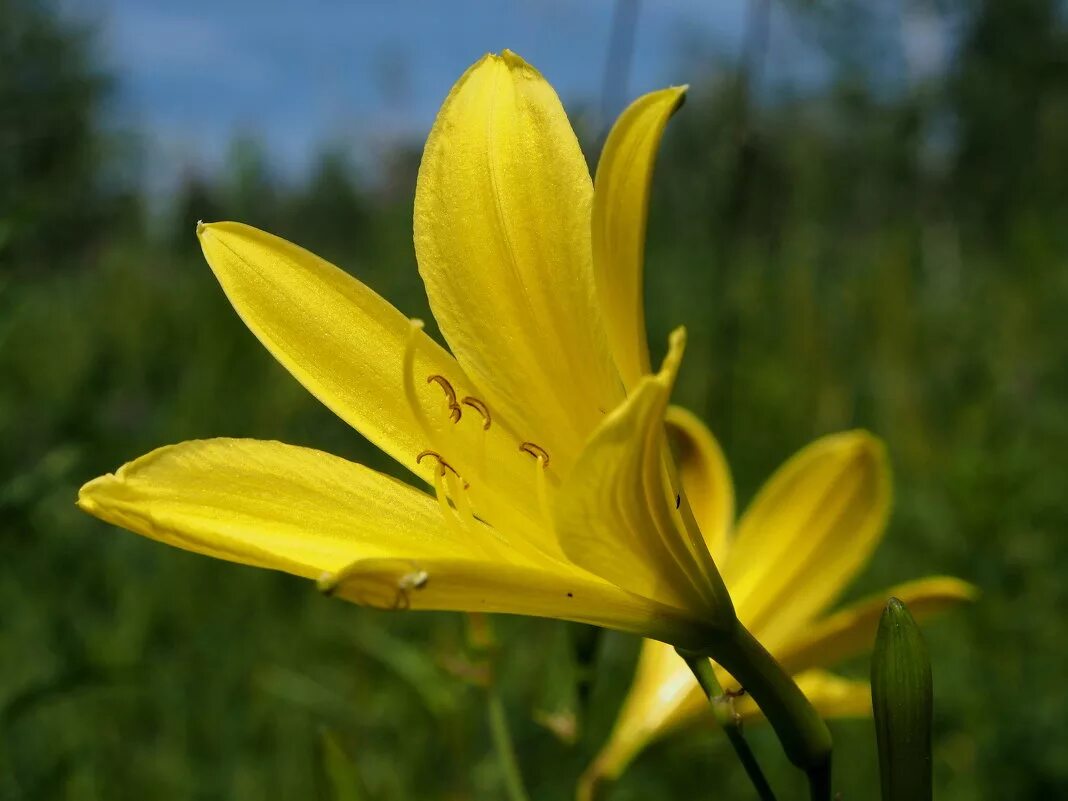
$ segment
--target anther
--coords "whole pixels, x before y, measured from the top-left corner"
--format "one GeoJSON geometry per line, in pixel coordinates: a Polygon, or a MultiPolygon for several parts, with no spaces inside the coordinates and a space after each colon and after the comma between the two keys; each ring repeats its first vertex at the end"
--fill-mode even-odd
{"type": "Polygon", "coordinates": [[[340,575],[327,571],[322,573],[317,581],[317,588],[325,596],[330,597],[334,595],[340,583],[340,575]]]}
{"type": "Polygon", "coordinates": [[[392,609],[396,611],[405,611],[410,609],[411,603],[409,592],[420,590],[426,587],[429,581],[429,575],[427,571],[419,569],[404,575],[398,580],[397,591],[392,609]]]}
{"type": "Polygon", "coordinates": [[[445,393],[448,398],[450,406],[456,404],[456,395],[454,389],[449,381],[441,375],[437,374],[435,374],[428,376],[427,383],[438,383],[445,393]]]}
{"type": "Polygon", "coordinates": [[[549,454],[540,446],[532,442],[524,442],[519,445],[519,450],[528,454],[540,461],[542,468],[547,468],[550,460],[549,454]]]}
{"type": "Polygon", "coordinates": [[[421,464],[422,460],[426,457],[431,456],[437,460],[441,476],[445,476],[446,470],[453,472],[451,473],[463,482],[464,489],[468,489],[470,485],[467,481],[462,478],[456,469],[443,458],[436,451],[430,450],[424,450],[417,455],[416,460],[417,464],[421,464]]]}
{"type": "Polygon", "coordinates": [[[398,587],[407,590],[420,590],[426,587],[429,581],[429,575],[426,570],[418,569],[402,576],[398,582],[398,587]]]}
{"type": "Polygon", "coordinates": [[[434,374],[427,377],[427,383],[436,383],[441,387],[447,398],[450,412],[450,420],[454,423],[458,423],[462,416],[462,410],[460,406],[457,402],[455,391],[450,382],[443,376],[438,374],[434,374]]]}
{"type": "Polygon", "coordinates": [[[471,396],[467,396],[462,399],[461,403],[471,407],[480,413],[483,419],[483,430],[488,430],[491,426],[492,421],[490,413],[487,406],[483,401],[471,396]]]}

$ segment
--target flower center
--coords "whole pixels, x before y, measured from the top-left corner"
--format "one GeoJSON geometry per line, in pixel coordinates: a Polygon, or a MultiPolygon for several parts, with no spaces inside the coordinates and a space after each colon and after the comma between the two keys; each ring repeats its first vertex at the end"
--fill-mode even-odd
{"type": "MultiPolygon", "coordinates": [[[[421,451],[415,458],[418,465],[428,458],[436,460],[437,468],[434,473],[435,494],[447,525],[453,533],[467,539],[474,535],[477,524],[468,491],[472,485],[443,454],[447,452],[462,453],[450,428],[441,429],[433,425],[422,406],[416,391],[415,380],[415,359],[419,332],[423,329],[423,321],[411,319],[404,357],[404,388],[406,400],[430,448],[421,451]]],[[[463,417],[462,404],[477,410],[483,418],[482,432],[488,430],[491,420],[488,408],[481,400],[468,396],[459,401],[453,385],[445,376],[434,374],[427,378],[426,383],[438,385],[444,394],[450,422],[455,426],[463,417]]],[[[484,446],[481,466],[484,472],[484,446]]]]}
{"type": "MultiPolygon", "coordinates": [[[[501,509],[495,496],[487,496],[494,490],[485,483],[492,472],[487,460],[489,447],[502,445],[501,437],[509,438],[510,430],[507,425],[495,427],[492,413],[486,401],[470,395],[461,397],[447,376],[435,373],[426,377],[426,384],[434,384],[441,390],[448,424],[441,418],[434,420],[427,414],[425,396],[421,398],[417,389],[416,365],[422,321],[414,318],[410,321],[403,362],[403,384],[406,401],[427,445],[415,458],[418,465],[431,458],[436,462],[434,477],[435,494],[447,524],[453,533],[475,535],[482,524],[477,513],[472,507],[472,497],[503,513],[506,522],[495,521],[509,531],[507,504],[501,509]],[[465,407],[482,418],[478,432],[462,428],[465,407]]],[[[518,442],[518,451],[532,458],[538,506],[542,526],[552,527],[551,506],[549,502],[549,474],[550,454],[543,446],[531,441],[518,442]]],[[[546,553],[541,545],[530,542],[538,552],[546,553]]],[[[498,451],[494,451],[498,459],[505,457],[498,451]]]]}

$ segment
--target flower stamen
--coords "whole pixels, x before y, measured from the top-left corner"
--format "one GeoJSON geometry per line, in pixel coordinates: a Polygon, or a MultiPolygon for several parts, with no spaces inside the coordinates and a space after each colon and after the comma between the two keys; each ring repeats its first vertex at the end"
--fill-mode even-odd
{"type": "MultiPolygon", "coordinates": [[[[409,329],[403,361],[403,383],[405,398],[417,423],[424,436],[426,444],[439,450],[425,450],[416,457],[417,464],[425,457],[433,454],[438,462],[445,465],[444,469],[451,470],[458,475],[457,471],[441,457],[440,452],[449,449],[445,448],[441,438],[443,433],[429,419],[420,401],[414,380],[416,351],[418,346],[418,336],[424,325],[421,320],[413,319],[409,321],[409,329]]],[[[455,424],[459,419],[459,406],[455,401],[455,392],[450,382],[442,376],[436,375],[428,378],[428,383],[438,383],[445,393],[450,406],[450,419],[455,424]]]]}
{"type": "Polygon", "coordinates": [[[548,492],[546,474],[549,461],[549,454],[545,449],[533,442],[524,442],[519,445],[519,450],[532,456],[536,459],[535,474],[535,479],[539,504],[544,521],[547,525],[552,526],[553,519],[548,499],[548,492]]]}
{"type": "Polygon", "coordinates": [[[464,526],[474,528],[475,519],[472,505],[466,491],[469,487],[468,483],[453,475],[445,475],[445,482],[458,517],[464,526]]]}
{"type": "Polygon", "coordinates": [[[457,470],[442,457],[438,452],[431,450],[424,450],[417,455],[416,460],[417,464],[421,464],[422,460],[427,457],[435,457],[439,466],[441,476],[446,476],[446,470],[451,471],[454,476],[462,481],[464,489],[469,488],[470,484],[460,476],[457,470]]]}
{"type": "Polygon", "coordinates": [[[429,581],[429,573],[422,569],[417,569],[413,567],[412,572],[405,574],[398,580],[397,591],[392,610],[397,611],[404,611],[410,609],[411,601],[409,592],[421,590],[426,587],[429,581]]]}
{"type": "Polygon", "coordinates": [[[535,458],[543,469],[548,467],[550,461],[550,457],[548,453],[545,449],[533,442],[522,442],[519,447],[520,451],[527,453],[535,458]]]}
{"type": "Polygon", "coordinates": [[[462,417],[462,410],[460,406],[457,402],[455,391],[450,382],[443,376],[439,374],[434,374],[427,377],[427,383],[436,383],[441,387],[447,398],[450,419],[454,424],[459,422],[462,417]]]}
{"type": "Polygon", "coordinates": [[[442,469],[435,472],[434,479],[435,494],[439,507],[447,525],[460,542],[465,539],[465,535],[463,522],[450,504],[445,484],[446,478],[446,470],[442,469]]]}
{"type": "Polygon", "coordinates": [[[482,401],[477,398],[470,396],[466,396],[461,400],[461,404],[469,406],[479,412],[483,419],[483,430],[487,430],[491,427],[492,419],[487,405],[482,401]]]}

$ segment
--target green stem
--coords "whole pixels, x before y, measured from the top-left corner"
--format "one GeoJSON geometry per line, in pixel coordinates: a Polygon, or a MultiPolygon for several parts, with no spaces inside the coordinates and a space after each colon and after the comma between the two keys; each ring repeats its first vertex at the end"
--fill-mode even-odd
{"type": "Polygon", "coordinates": [[[832,794],[831,767],[829,756],[824,765],[807,771],[810,798],[814,801],[824,801],[824,799],[830,799],[832,794]]]}
{"type": "Polygon", "coordinates": [[[489,723],[495,749],[510,801],[529,801],[520,771],[513,742],[508,725],[501,697],[492,681],[486,689],[489,723]]]}
{"type": "Polygon", "coordinates": [[[776,801],[775,796],[760,767],[748,743],[743,736],[738,721],[728,709],[724,702],[728,699],[715,675],[713,667],[708,657],[695,655],[679,650],[680,655],[684,659],[708,698],[717,721],[727,737],[755,788],[761,801],[776,801]]]}
{"type": "Polygon", "coordinates": [[[831,801],[831,738],[828,728],[796,684],[764,647],[739,623],[730,635],[717,639],[708,653],[733,676],[752,697],[773,727],[789,760],[808,775],[811,801],[831,801]]]}

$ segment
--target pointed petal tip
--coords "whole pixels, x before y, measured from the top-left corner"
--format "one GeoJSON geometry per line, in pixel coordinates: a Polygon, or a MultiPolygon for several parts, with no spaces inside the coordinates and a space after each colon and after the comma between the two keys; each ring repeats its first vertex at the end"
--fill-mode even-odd
{"type": "Polygon", "coordinates": [[[512,50],[506,48],[500,52],[499,58],[502,62],[511,68],[528,69],[532,69],[531,65],[524,59],[512,50]]]}
{"type": "Polygon", "coordinates": [[[851,443],[859,449],[868,450],[872,452],[877,452],[885,450],[885,446],[881,438],[866,429],[861,428],[857,428],[846,431],[843,431],[840,435],[843,441],[847,441],[851,443]]]}
{"type": "Polygon", "coordinates": [[[114,473],[109,473],[94,478],[82,485],[79,491],[75,502],[77,507],[89,513],[98,506],[96,496],[99,490],[103,488],[107,485],[117,481],[118,477],[114,473]]]}
{"type": "Polygon", "coordinates": [[[668,352],[664,359],[657,377],[672,383],[681,363],[684,353],[687,340],[687,334],[684,326],[679,326],[673,330],[669,336],[669,345],[668,352]]]}
{"type": "Polygon", "coordinates": [[[108,517],[109,510],[113,510],[115,504],[118,499],[116,494],[121,492],[123,481],[121,468],[117,473],[108,473],[97,477],[87,482],[79,489],[74,505],[81,511],[93,517],[109,522],[108,517]]]}
{"type": "Polygon", "coordinates": [[[201,219],[197,221],[195,230],[197,238],[203,242],[210,234],[218,234],[217,228],[223,223],[217,222],[206,222],[201,219]]]}
{"type": "Polygon", "coordinates": [[[682,84],[668,87],[662,91],[674,99],[671,109],[672,114],[676,111],[684,104],[690,88],[690,84],[682,84]]]}
{"type": "Polygon", "coordinates": [[[512,50],[506,48],[499,53],[487,52],[469,68],[473,72],[488,67],[501,66],[510,71],[540,74],[532,65],[512,50]]]}
{"type": "Polygon", "coordinates": [[[334,595],[340,583],[340,574],[328,572],[323,572],[316,581],[316,586],[319,592],[328,597],[334,595]]]}
{"type": "Polygon", "coordinates": [[[844,444],[850,448],[852,461],[861,469],[869,471],[877,483],[884,517],[888,517],[893,500],[892,471],[888,449],[884,440],[866,429],[856,429],[843,433],[844,444]]]}
{"type": "Polygon", "coordinates": [[[842,454],[851,454],[854,459],[865,464],[888,478],[891,471],[887,447],[883,439],[868,430],[859,428],[841,432],[835,435],[829,435],[832,439],[836,440],[842,454]]]}
{"type": "Polygon", "coordinates": [[[90,482],[80,488],[75,500],[75,506],[82,511],[87,513],[92,514],[93,502],[87,490],[92,482],[90,482]]]}
{"type": "MultiPolygon", "coordinates": [[[[892,588],[887,588],[886,593],[893,591],[893,595],[880,593],[883,607],[892,599],[910,606],[921,616],[926,603],[934,602],[950,604],[957,602],[975,602],[983,595],[979,587],[955,576],[941,575],[928,575],[901,583],[892,588]]],[[[938,608],[950,608],[947,606],[938,608]]]]}
{"type": "Polygon", "coordinates": [[[198,219],[196,226],[196,235],[202,243],[209,238],[218,238],[227,234],[235,236],[262,235],[266,233],[244,223],[221,220],[206,222],[198,219]]]}
{"type": "Polygon", "coordinates": [[[949,599],[954,599],[964,602],[976,602],[982,597],[982,591],[978,586],[959,578],[951,576],[929,576],[909,582],[909,586],[925,586],[930,594],[936,594],[949,599]]]}

